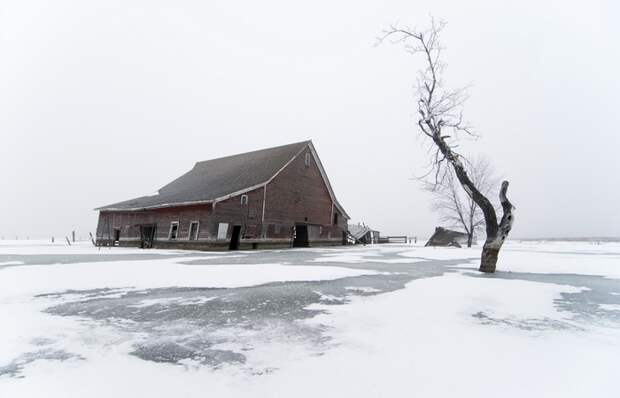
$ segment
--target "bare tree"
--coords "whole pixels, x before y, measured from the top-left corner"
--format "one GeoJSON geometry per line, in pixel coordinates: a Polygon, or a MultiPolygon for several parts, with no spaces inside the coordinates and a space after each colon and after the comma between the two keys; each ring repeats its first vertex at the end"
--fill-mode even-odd
{"type": "MultiPolygon", "coordinates": [[[[448,226],[462,228],[467,235],[467,246],[471,247],[475,234],[480,231],[485,224],[484,216],[480,208],[471,196],[467,195],[457,178],[452,170],[448,169],[445,176],[440,183],[434,183],[424,182],[424,189],[432,193],[434,199],[432,205],[433,210],[440,214],[440,220],[448,226]]],[[[497,186],[497,180],[493,175],[492,169],[488,161],[482,157],[477,157],[467,164],[468,173],[472,181],[479,191],[486,196],[497,186]]]]}
{"type": "Polygon", "coordinates": [[[445,66],[441,60],[442,48],[440,41],[440,34],[445,25],[444,21],[437,23],[431,18],[431,27],[425,30],[414,29],[392,25],[378,38],[379,42],[390,40],[394,43],[402,43],[407,51],[414,55],[421,55],[425,63],[425,67],[419,71],[417,81],[418,111],[419,115],[418,126],[421,132],[431,143],[431,171],[435,177],[435,183],[439,183],[446,175],[449,168],[453,170],[459,182],[465,191],[480,208],[484,217],[487,236],[482,250],[480,272],[495,272],[499,252],[512,227],[513,221],[513,206],[507,197],[508,181],[503,181],[498,195],[503,209],[503,215],[499,224],[494,207],[487,197],[481,192],[467,172],[464,163],[466,159],[456,151],[456,144],[461,134],[473,135],[471,128],[463,121],[463,105],[467,97],[467,89],[450,90],[445,88],[442,78],[445,66]]]}

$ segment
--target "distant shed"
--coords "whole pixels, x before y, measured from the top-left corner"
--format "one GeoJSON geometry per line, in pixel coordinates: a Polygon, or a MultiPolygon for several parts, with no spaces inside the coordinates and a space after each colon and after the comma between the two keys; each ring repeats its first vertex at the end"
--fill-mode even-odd
{"type": "Polygon", "coordinates": [[[380,235],[379,231],[373,230],[369,227],[365,225],[361,224],[349,224],[348,227],[349,235],[355,243],[368,244],[379,243],[380,235]]]}
{"type": "Polygon", "coordinates": [[[436,227],[435,231],[425,246],[446,246],[461,247],[462,244],[467,244],[467,234],[460,232],[451,230],[441,227],[436,227]]]}

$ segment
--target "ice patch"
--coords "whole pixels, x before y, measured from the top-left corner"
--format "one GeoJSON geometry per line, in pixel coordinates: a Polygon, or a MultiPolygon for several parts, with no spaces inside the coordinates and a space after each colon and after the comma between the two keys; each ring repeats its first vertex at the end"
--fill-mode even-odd
{"type": "MultiPolygon", "coordinates": [[[[237,264],[215,265],[188,265],[183,263],[188,258],[181,257],[154,260],[136,261],[121,261],[63,264],[51,266],[47,265],[34,265],[26,267],[10,267],[0,269],[0,298],[27,294],[32,295],[75,290],[114,289],[124,288],[145,289],[168,287],[235,287],[255,285],[278,281],[330,280],[353,276],[377,274],[377,271],[356,269],[332,266],[298,266],[292,267],[274,263],[257,265],[237,264]]],[[[203,257],[209,260],[213,257],[203,257]]]]}
{"type": "Polygon", "coordinates": [[[0,380],[3,396],[81,396],[120,397],[129,395],[176,396],[181,391],[188,396],[242,397],[293,396],[301,398],[338,395],[367,397],[412,395],[434,396],[493,397],[500,392],[505,397],[586,396],[612,396],[617,389],[617,361],[620,342],[616,279],[583,276],[594,272],[614,276],[618,245],[507,244],[501,255],[497,274],[487,275],[430,262],[423,264],[387,263],[397,253],[410,253],[401,259],[411,263],[420,258],[475,259],[464,266],[476,269],[480,248],[447,250],[389,245],[360,250],[348,248],[271,252],[288,253],[279,257],[263,251],[247,254],[256,263],[243,265],[233,264],[187,264],[188,258],[52,266],[18,267],[20,271],[0,269],[0,324],[12,326],[0,329],[0,366],[6,374],[0,380]],[[348,268],[306,264],[313,254],[361,260],[348,268]],[[205,284],[217,286],[250,286],[237,292],[202,289],[205,284]],[[368,259],[375,260],[389,272],[368,274],[368,259]],[[580,313],[609,320],[609,326],[580,317],[580,313]],[[186,284],[197,286],[191,289],[167,287],[186,284]],[[75,360],[65,355],[79,355],[87,360],[75,360]],[[592,291],[577,287],[582,280],[592,291]],[[555,276],[556,270],[575,272],[555,276]],[[75,291],[93,286],[92,292],[75,291]],[[320,383],[308,382],[309,375],[320,383]],[[34,292],[45,293],[33,299],[34,292]]]}
{"type": "Polygon", "coordinates": [[[0,267],[5,266],[16,265],[20,265],[24,264],[23,262],[19,261],[7,261],[5,262],[0,262],[0,267]]]}
{"type": "Polygon", "coordinates": [[[366,293],[376,293],[381,292],[381,290],[371,287],[345,287],[346,290],[357,292],[366,293]]]}
{"type": "Polygon", "coordinates": [[[401,264],[405,264],[417,262],[425,260],[411,259],[376,258],[372,258],[377,256],[379,253],[346,253],[344,254],[334,254],[326,255],[309,261],[311,262],[324,263],[334,262],[337,263],[349,263],[353,264],[364,263],[372,263],[401,264]]]}
{"type": "Polygon", "coordinates": [[[172,298],[150,299],[146,299],[141,301],[137,304],[133,304],[128,306],[128,307],[133,308],[142,308],[155,305],[166,305],[176,301],[182,300],[184,298],[180,297],[170,297],[172,298]]]}
{"type": "Polygon", "coordinates": [[[604,310],[607,311],[620,311],[620,304],[599,304],[599,308],[604,310]]]}

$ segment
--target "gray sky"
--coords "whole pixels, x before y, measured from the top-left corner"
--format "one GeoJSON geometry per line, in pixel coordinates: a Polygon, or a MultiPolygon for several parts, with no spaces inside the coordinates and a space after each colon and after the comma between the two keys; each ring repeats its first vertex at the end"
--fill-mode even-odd
{"type": "Polygon", "coordinates": [[[608,235],[620,236],[620,149],[619,74],[620,7],[616,1],[442,1],[233,1],[39,1],[1,1],[0,5],[0,237],[65,235],[74,228],[83,236],[97,227],[94,207],[150,193],[191,168],[196,161],[312,138],[340,201],[355,221],[364,221],[387,234],[429,235],[438,218],[429,209],[430,198],[412,178],[422,173],[427,157],[415,124],[415,101],[412,88],[421,62],[393,44],[374,47],[374,38],[388,23],[427,26],[430,13],[449,22],[444,34],[447,85],[455,87],[473,83],[465,115],[483,137],[463,144],[465,152],[487,155],[497,172],[511,181],[510,196],[517,208],[513,237],[608,235]]]}

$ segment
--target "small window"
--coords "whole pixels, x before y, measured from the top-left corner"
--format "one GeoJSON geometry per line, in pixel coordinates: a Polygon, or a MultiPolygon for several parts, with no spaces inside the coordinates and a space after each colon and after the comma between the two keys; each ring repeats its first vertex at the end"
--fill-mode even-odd
{"type": "Polygon", "coordinates": [[[310,166],[311,155],[308,151],[305,155],[305,166],[308,167],[310,166]]]}
{"type": "Polygon", "coordinates": [[[339,216],[337,212],[334,212],[333,217],[333,225],[338,225],[339,218],[338,220],[338,218],[339,216]]]}
{"type": "Polygon", "coordinates": [[[190,223],[189,234],[188,240],[197,240],[198,238],[199,227],[199,223],[198,221],[194,221],[190,223]]]}
{"type": "Polygon", "coordinates": [[[248,203],[248,195],[241,195],[241,205],[247,205],[248,203]]]}
{"type": "Polygon", "coordinates": [[[219,240],[226,240],[227,236],[227,233],[229,224],[227,223],[219,223],[218,227],[217,238],[219,240]]]}
{"type": "Polygon", "coordinates": [[[170,227],[169,234],[169,240],[176,240],[178,235],[179,223],[180,222],[172,222],[170,227]]]}

